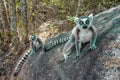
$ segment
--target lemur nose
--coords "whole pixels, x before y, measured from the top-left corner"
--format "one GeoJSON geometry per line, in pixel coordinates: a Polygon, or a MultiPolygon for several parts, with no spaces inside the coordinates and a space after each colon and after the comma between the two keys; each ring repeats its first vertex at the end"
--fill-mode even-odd
{"type": "Polygon", "coordinates": [[[86,25],[82,27],[85,29],[88,27],[86,25]]]}

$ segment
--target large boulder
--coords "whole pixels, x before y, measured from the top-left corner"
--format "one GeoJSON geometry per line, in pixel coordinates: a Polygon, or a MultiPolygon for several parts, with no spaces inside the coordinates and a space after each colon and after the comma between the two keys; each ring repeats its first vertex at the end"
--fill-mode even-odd
{"type": "MultiPolygon", "coordinates": [[[[98,29],[98,36],[97,45],[97,49],[93,51],[89,51],[88,48],[89,48],[89,44],[86,44],[83,49],[83,54],[81,54],[82,56],[78,59],[77,60],[75,56],[76,52],[74,50],[69,59],[65,64],[63,61],[64,57],[63,59],[62,51],[64,46],[64,44],[59,45],[45,52],[43,51],[39,51],[35,54],[32,54],[27,61],[23,66],[18,76],[15,77],[15,80],[105,80],[105,79],[109,80],[119,80],[119,76],[114,79],[108,79],[106,71],[109,71],[109,68],[107,70],[104,63],[105,61],[103,60],[105,60],[111,57],[115,57],[115,55],[112,55],[109,57],[110,53],[113,54],[112,52],[113,51],[117,50],[114,54],[119,54],[120,50],[120,28],[120,6],[118,6],[103,12],[96,15],[95,16],[93,25],[94,24],[98,29]],[[109,53],[108,55],[104,55],[108,53],[109,53]],[[113,47],[108,47],[111,46],[113,47]],[[116,46],[117,44],[117,48],[116,46]]],[[[46,46],[51,40],[55,40],[61,38],[59,37],[63,37],[61,35],[69,37],[67,36],[70,34],[66,33],[62,33],[46,41],[46,46]]],[[[119,67],[119,62],[117,67],[118,69],[119,67]]],[[[120,55],[116,56],[116,57],[120,56],[120,55]]],[[[109,66],[109,64],[107,65],[109,66]]],[[[110,75],[112,75],[111,73],[110,75]]],[[[13,80],[13,78],[11,79],[13,80]]],[[[114,66],[113,67],[114,69],[114,66]]],[[[118,71],[119,73],[119,70],[118,71]]]]}

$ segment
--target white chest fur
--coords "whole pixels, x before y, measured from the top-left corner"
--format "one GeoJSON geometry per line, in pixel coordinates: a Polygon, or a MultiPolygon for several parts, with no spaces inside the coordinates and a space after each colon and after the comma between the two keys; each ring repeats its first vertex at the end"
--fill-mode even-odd
{"type": "Polygon", "coordinates": [[[40,46],[40,45],[38,41],[33,41],[33,43],[37,50],[40,46]]]}
{"type": "Polygon", "coordinates": [[[84,43],[89,42],[92,37],[92,30],[91,32],[88,28],[87,30],[81,30],[79,33],[79,39],[81,40],[78,40],[82,43],[84,43]]]}

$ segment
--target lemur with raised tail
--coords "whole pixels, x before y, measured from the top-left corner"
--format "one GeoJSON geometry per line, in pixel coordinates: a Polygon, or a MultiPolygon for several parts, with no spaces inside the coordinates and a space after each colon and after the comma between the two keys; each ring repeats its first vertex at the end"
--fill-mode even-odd
{"type": "Polygon", "coordinates": [[[14,76],[18,74],[22,66],[30,55],[34,53],[36,53],[37,50],[43,49],[43,44],[41,39],[34,35],[30,35],[29,39],[30,43],[30,47],[27,51],[19,61],[15,68],[14,75],[14,76]]]}
{"type": "Polygon", "coordinates": [[[69,39],[65,45],[63,49],[63,55],[65,59],[65,62],[68,58],[68,57],[71,53],[73,49],[73,47],[75,47],[76,53],[77,58],[79,55],[80,57],[81,52],[82,44],[89,42],[90,42],[90,48],[88,49],[93,50],[97,48],[96,46],[97,34],[97,28],[94,28],[96,27],[92,24],[93,22],[93,14],[88,15],[90,16],[84,16],[77,18],[78,17],[74,17],[74,21],[76,25],[73,29],[69,38],[69,39]]]}

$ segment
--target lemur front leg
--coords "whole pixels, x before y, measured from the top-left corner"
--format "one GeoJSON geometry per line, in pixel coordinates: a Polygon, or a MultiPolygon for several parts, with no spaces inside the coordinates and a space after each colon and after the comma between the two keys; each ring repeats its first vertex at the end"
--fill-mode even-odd
{"type": "Polygon", "coordinates": [[[35,47],[32,41],[30,43],[30,49],[35,51],[35,47]]]}
{"type": "Polygon", "coordinates": [[[96,28],[92,25],[90,29],[93,33],[93,35],[90,41],[90,46],[89,50],[93,50],[97,48],[96,44],[97,38],[97,28],[96,28]]]}
{"type": "Polygon", "coordinates": [[[40,50],[38,49],[43,49],[43,44],[41,39],[39,38],[38,37],[36,41],[38,44],[36,46],[35,52],[36,51],[40,50]]]}
{"type": "Polygon", "coordinates": [[[75,44],[74,40],[74,36],[71,34],[69,39],[65,45],[63,49],[63,54],[65,61],[69,58],[68,57],[72,51],[73,47],[75,44]]]}
{"type": "Polygon", "coordinates": [[[81,48],[81,42],[79,42],[76,40],[75,39],[75,42],[76,54],[77,52],[76,56],[79,57],[80,57],[80,56],[81,50],[80,52],[81,48]]]}

